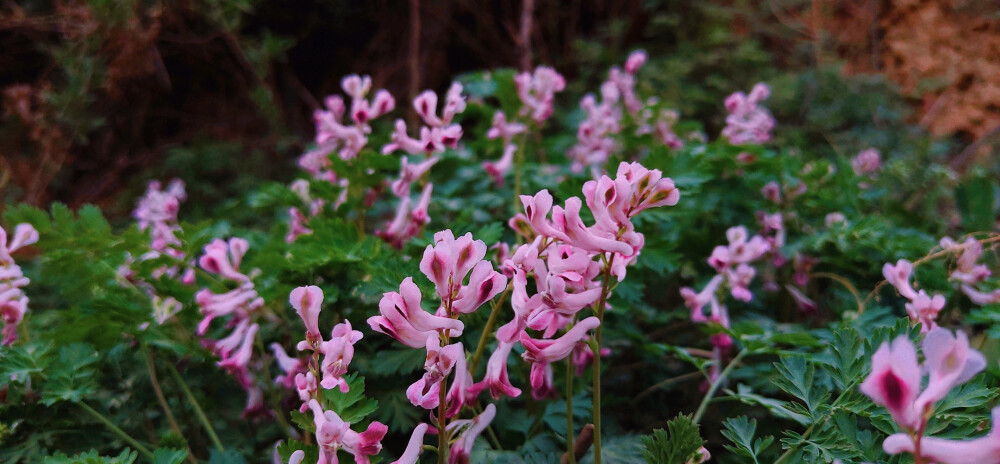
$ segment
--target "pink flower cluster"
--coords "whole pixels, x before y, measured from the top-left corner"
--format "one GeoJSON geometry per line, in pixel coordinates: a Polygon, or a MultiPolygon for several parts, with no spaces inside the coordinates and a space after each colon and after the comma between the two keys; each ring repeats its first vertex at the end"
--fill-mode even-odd
{"type": "MultiPolygon", "coordinates": [[[[565,89],[565,80],[560,74],[550,67],[539,66],[533,73],[525,72],[518,74],[514,79],[518,96],[522,103],[520,113],[521,117],[528,116],[540,126],[551,116],[554,110],[554,95],[565,89]]],[[[508,121],[506,115],[501,111],[497,111],[494,115],[491,127],[487,134],[488,139],[502,138],[503,142],[503,154],[500,160],[483,162],[482,166],[485,171],[492,176],[498,186],[503,185],[504,177],[512,168],[515,154],[517,147],[513,142],[513,136],[527,132],[527,125],[517,121],[508,121]]]]}
{"type": "Polygon", "coordinates": [[[993,274],[988,267],[977,263],[983,252],[982,244],[974,238],[970,237],[960,244],[948,237],[940,239],[941,248],[952,251],[958,255],[955,269],[949,274],[949,279],[958,283],[962,292],[974,303],[978,305],[984,305],[1000,302],[1000,289],[989,291],[984,291],[976,287],[993,274]]]}
{"type": "Polygon", "coordinates": [[[740,92],[736,92],[728,96],[725,100],[725,106],[729,114],[726,119],[726,126],[722,132],[722,136],[727,138],[733,145],[742,145],[747,143],[760,144],[765,143],[771,139],[771,131],[775,125],[774,119],[766,109],[759,104],[770,96],[770,88],[764,83],[759,83],[754,86],[749,95],[740,92]]]}
{"type": "MultiPolygon", "coordinates": [[[[356,432],[333,410],[324,410],[319,388],[329,389],[336,388],[345,393],[349,391],[349,385],[344,377],[354,356],[354,346],[363,336],[361,332],[353,329],[349,321],[336,324],[330,334],[330,340],[325,341],[319,327],[319,317],[324,296],[322,290],[314,285],[293,289],[288,300],[305,324],[305,339],[297,344],[297,350],[311,353],[307,361],[289,356],[279,344],[273,344],[272,349],[285,376],[277,378],[277,382],[296,389],[302,402],[300,412],[311,411],[316,431],[315,437],[319,450],[318,464],[337,464],[337,450],[343,450],[353,455],[356,463],[365,464],[370,462],[369,456],[378,454],[382,448],[381,442],[388,430],[387,426],[377,421],[372,422],[364,432],[356,432]]],[[[297,451],[290,456],[289,464],[301,463],[305,456],[303,451],[297,451]]]]}
{"type": "Polygon", "coordinates": [[[881,166],[881,159],[879,150],[872,148],[868,148],[858,153],[856,157],[852,159],[851,164],[854,173],[859,176],[872,175],[880,170],[881,166]]]}
{"type": "Polygon", "coordinates": [[[337,174],[330,169],[331,163],[328,157],[331,152],[336,151],[341,159],[348,160],[355,158],[368,143],[367,134],[371,132],[369,122],[395,109],[395,101],[389,92],[382,90],[376,92],[370,102],[366,97],[372,86],[370,76],[349,75],[342,79],[341,86],[345,93],[351,97],[349,112],[350,121],[345,121],[344,115],[349,111],[342,96],[336,95],[328,96],[325,100],[326,109],[314,111],[314,120],[316,124],[316,147],[302,155],[298,164],[315,178],[333,183],[337,181],[337,174]]]}
{"type": "Polygon", "coordinates": [[[589,94],[581,100],[580,107],[586,114],[586,119],[580,124],[577,134],[577,144],[570,149],[567,155],[573,162],[570,168],[575,172],[582,172],[586,167],[590,167],[596,179],[601,168],[599,168],[618,147],[615,137],[623,128],[624,109],[637,123],[636,135],[653,133],[662,143],[673,149],[683,147],[683,142],[672,132],[678,116],[676,111],[666,109],[656,112],[651,108],[658,102],[655,98],[648,99],[645,103],[637,96],[635,89],[637,72],[646,63],[648,56],[643,50],[631,52],[623,68],[611,67],[608,78],[600,88],[601,100],[598,104],[595,95],[589,94]],[[657,118],[655,122],[649,123],[655,114],[657,118]]]}
{"type": "MultiPolygon", "coordinates": [[[[742,301],[750,301],[753,296],[748,287],[756,274],[756,270],[750,263],[759,259],[772,249],[769,241],[758,235],[749,237],[746,227],[738,226],[727,230],[728,246],[716,246],[707,262],[718,272],[699,293],[688,287],[681,288],[680,293],[691,312],[691,320],[695,323],[707,323],[716,324],[724,328],[730,328],[728,310],[720,301],[724,288],[728,287],[730,294],[735,298],[742,301]],[[709,309],[709,315],[704,314],[706,305],[709,309]]],[[[724,333],[719,333],[711,336],[714,363],[712,373],[713,379],[719,375],[722,359],[728,354],[733,342],[730,336],[724,333]]]]}
{"type": "MultiPolygon", "coordinates": [[[[185,184],[180,179],[174,179],[163,190],[160,181],[150,181],[146,193],[139,201],[133,216],[137,219],[140,230],[149,231],[151,239],[149,252],[141,256],[140,260],[156,259],[164,255],[181,262],[186,259],[185,253],[177,248],[182,244],[175,234],[180,230],[178,223],[179,204],[186,200],[185,184]]],[[[157,324],[163,324],[181,310],[183,305],[172,296],[164,297],[157,295],[153,287],[147,283],[137,279],[129,266],[132,261],[130,256],[127,262],[119,268],[119,274],[144,290],[150,298],[153,308],[153,318],[157,324]]],[[[158,278],[164,276],[175,278],[179,277],[180,282],[189,286],[195,282],[194,262],[187,264],[182,273],[180,265],[166,265],[154,271],[151,277],[158,278]]]]}
{"type": "Polygon", "coordinates": [[[592,361],[593,354],[586,342],[589,332],[600,325],[600,318],[590,317],[578,321],[581,309],[596,306],[602,295],[602,283],[597,279],[603,272],[623,280],[627,264],[634,262],[644,243],[644,237],[635,230],[630,218],[649,208],[676,204],[680,194],[670,178],[663,178],[660,171],[647,169],[637,163],[621,163],[614,179],[607,176],[585,183],[583,190],[587,205],[596,223],[586,227],[580,216],[582,201],[576,197],[568,198],[562,207],[553,205],[553,199],[546,189],[533,196],[520,196],[525,212],[511,219],[510,226],[533,242],[518,247],[508,259],[504,260],[503,270],[512,280],[511,304],[516,316],[496,332],[498,344],[488,363],[486,377],[476,386],[477,390],[489,389],[494,398],[519,395],[520,391],[509,382],[506,370],[507,360],[514,344],[520,342],[526,350],[522,357],[532,364],[530,379],[533,397],[539,398],[553,395],[551,364],[572,355],[579,372],[592,361]],[[541,332],[542,338],[533,338],[526,332],[528,328],[541,332]],[[529,278],[533,278],[536,292],[529,295],[529,278]],[[562,330],[562,336],[552,338],[562,330]]]}
{"type": "Polygon", "coordinates": [[[410,155],[424,154],[425,160],[411,164],[406,155],[402,158],[399,178],[392,182],[391,189],[400,201],[393,219],[376,234],[396,248],[400,248],[413,237],[417,235],[430,220],[428,213],[433,187],[432,183],[426,182],[417,203],[413,204],[410,193],[412,184],[423,177],[439,159],[433,155],[443,153],[446,148],[455,148],[462,136],[462,129],[460,125],[452,122],[455,116],[465,111],[466,105],[462,84],[454,82],[446,92],[444,106],[439,117],[437,113],[438,95],[434,92],[428,89],[416,97],[413,102],[413,107],[426,125],[421,128],[419,140],[411,138],[407,135],[407,128],[404,120],[397,120],[395,131],[392,135],[391,142],[382,148],[383,155],[401,149],[410,155]]]}
{"type": "Polygon", "coordinates": [[[2,337],[2,345],[10,346],[17,339],[17,330],[28,308],[28,299],[22,290],[30,281],[11,257],[11,253],[37,242],[39,238],[38,232],[31,224],[23,223],[15,227],[14,234],[8,243],[7,231],[0,226],[0,318],[3,322],[2,337]]]}
{"type": "MultiPolygon", "coordinates": [[[[959,330],[955,335],[949,330],[938,327],[927,332],[921,345],[925,360],[922,366],[918,364],[917,349],[907,337],[901,336],[890,343],[883,343],[873,356],[871,371],[859,388],[876,403],[887,408],[894,421],[906,432],[890,435],[883,443],[883,448],[888,454],[914,453],[925,459],[942,464],[965,464],[995,462],[1000,454],[1000,441],[996,427],[987,437],[962,441],[923,436],[928,419],[933,413],[935,403],[941,400],[955,387],[969,380],[986,367],[986,361],[983,355],[970,347],[966,335],[959,330]],[[927,385],[922,389],[922,373],[928,373],[927,385]]],[[[993,410],[994,427],[1000,419],[1000,407],[993,410]]]]}
{"type": "MultiPolygon", "coordinates": [[[[289,187],[308,207],[308,211],[309,217],[306,217],[298,207],[289,207],[289,230],[285,237],[286,243],[293,243],[299,236],[311,234],[313,232],[308,226],[309,219],[319,214],[323,209],[326,204],[326,200],[319,198],[313,198],[310,194],[310,188],[309,181],[305,179],[299,179],[291,183],[289,187]]],[[[342,179],[338,182],[341,187],[341,192],[333,206],[336,209],[347,200],[347,179],[342,179]]]]}
{"type": "Polygon", "coordinates": [[[248,400],[244,416],[264,412],[263,393],[249,369],[259,325],[253,322],[254,313],[264,303],[255,290],[251,277],[238,271],[242,260],[250,244],[243,238],[232,238],[227,242],[217,238],[204,247],[204,253],[198,260],[199,266],[207,272],[234,283],[236,287],[224,293],[215,293],[206,288],[199,290],[194,297],[203,317],[196,330],[198,336],[204,336],[213,320],[219,317],[231,316],[225,326],[232,330],[228,336],[218,340],[202,340],[203,344],[222,359],[217,364],[231,374],[248,393],[248,400]]]}
{"type": "Polygon", "coordinates": [[[925,334],[936,327],[938,314],[945,304],[945,297],[940,294],[936,294],[932,297],[923,290],[915,291],[909,282],[913,272],[913,264],[906,260],[901,259],[894,265],[887,263],[883,266],[883,274],[887,282],[893,286],[909,302],[905,304],[905,308],[911,320],[915,323],[922,323],[921,332],[925,334]]]}
{"type": "MultiPolygon", "coordinates": [[[[386,292],[379,304],[380,315],[369,318],[368,323],[374,330],[385,334],[412,348],[423,348],[427,351],[423,376],[407,388],[407,396],[413,405],[426,409],[442,408],[445,416],[437,418],[440,427],[445,427],[445,420],[454,418],[464,406],[470,405],[479,391],[474,388],[472,375],[468,367],[464,345],[460,342],[451,342],[452,337],[460,337],[465,327],[459,319],[460,315],[472,313],[507,288],[507,278],[494,270],[493,265],[485,259],[486,245],[469,234],[456,238],[449,229],[434,234],[434,243],[426,248],[419,266],[422,273],[434,284],[439,302],[438,308],[433,315],[422,308],[420,290],[409,276],[402,281],[398,292],[386,292]],[[446,404],[440,403],[443,395],[446,404]],[[448,387],[449,376],[453,380],[448,387]]],[[[491,421],[495,412],[490,406],[470,424],[465,420],[452,420],[440,433],[454,433],[465,424],[468,428],[459,435],[459,442],[452,446],[449,462],[454,463],[468,462],[472,444],[479,432],[491,421]]],[[[405,455],[411,460],[397,462],[416,463],[416,453],[409,449],[405,455]]],[[[411,445],[423,435],[424,428],[418,427],[414,432],[411,445]]]]}
{"type": "Polygon", "coordinates": [[[440,116],[437,115],[438,94],[430,90],[426,90],[416,97],[413,102],[414,108],[425,124],[420,130],[420,139],[415,139],[408,136],[406,123],[402,119],[398,119],[395,124],[395,130],[391,137],[391,143],[382,147],[382,153],[387,154],[400,150],[412,155],[421,154],[428,156],[445,152],[445,148],[455,148],[462,135],[462,129],[460,125],[452,122],[456,115],[464,112],[466,105],[465,98],[462,94],[463,86],[456,82],[451,84],[445,95],[445,101],[440,116]]]}

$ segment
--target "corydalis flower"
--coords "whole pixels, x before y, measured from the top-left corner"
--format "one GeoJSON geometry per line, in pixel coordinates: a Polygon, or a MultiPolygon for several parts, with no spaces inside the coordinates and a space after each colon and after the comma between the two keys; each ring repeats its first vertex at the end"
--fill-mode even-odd
{"type": "Polygon", "coordinates": [[[530,383],[534,389],[541,389],[546,383],[546,368],[552,363],[566,358],[572,353],[577,343],[588,336],[588,332],[599,326],[601,321],[596,317],[589,317],[579,322],[575,325],[561,337],[554,340],[532,339],[525,333],[521,333],[520,340],[526,351],[522,356],[527,361],[532,363],[530,378],[530,383]]]}
{"type": "Polygon", "coordinates": [[[877,172],[881,166],[881,161],[880,152],[874,148],[870,148],[860,151],[857,156],[851,160],[851,165],[855,174],[860,176],[865,175],[869,175],[877,172]]]}
{"type": "Polygon", "coordinates": [[[309,409],[313,412],[316,431],[316,441],[319,448],[319,459],[316,464],[338,464],[336,453],[340,449],[352,454],[357,464],[366,464],[370,462],[369,456],[378,454],[382,448],[381,442],[388,430],[387,426],[377,421],[371,423],[365,432],[356,432],[350,429],[350,423],[344,421],[334,411],[324,410],[314,398],[308,403],[309,409]]]}
{"type": "Polygon", "coordinates": [[[22,290],[30,281],[23,273],[20,267],[14,261],[11,254],[24,247],[37,242],[39,238],[37,230],[30,224],[24,223],[16,226],[12,237],[9,242],[6,230],[0,226],[0,318],[3,322],[2,337],[2,344],[8,346],[13,344],[17,337],[17,329],[28,309],[28,299],[22,290]]]}
{"type": "Polygon", "coordinates": [[[770,89],[765,83],[759,83],[754,86],[749,95],[740,92],[736,92],[727,97],[725,101],[725,106],[729,114],[726,119],[727,124],[722,133],[732,144],[737,145],[748,143],[762,144],[770,140],[772,130],[775,124],[774,120],[769,112],[759,104],[770,96],[770,89]]]}
{"type": "Polygon", "coordinates": [[[462,129],[460,125],[451,123],[456,114],[463,113],[466,107],[465,98],[462,94],[462,85],[456,82],[451,85],[445,96],[445,103],[439,118],[437,114],[438,95],[428,89],[416,97],[413,102],[413,107],[426,125],[420,129],[420,139],[415,139],[408,136],[406,124],[403,120],[396,120],[395,129],[391,137],[391,142],[382,148],[382,154],[388,154],[398,150],[402,150],[410,154],[416,154],[421,153],[427,155],[444,152],[445,148],[455,148],[462,135],[462,129]]]}
{"type": "MultiPolygon", "coordinates": [[[[1000,415],[1000,407],[992,409],[992,419],[993,429],[985,436],[968,440],[955,440],[932,437],[922,437],[920,441],[920,453],[923,458],[941,464],[983,464],[1000,462],[1000,415]]],[[[883,443],[883,448],[886,453],[893,455],[903,453],[914,453],[916,449],[913,439],[908,433],[897,433],[886,438],[883,443]]]]}
{"type": "Polygon", "coordinates": [[[923,371],[928,372],[930,378],[926,388],[921,392],[921,369],[918,364],[916,348],[910,340],[904,336],[897,337],[891,344],[883,343],[873,356],[871,372],[859,388],[876,403],[885,407],[899,425],[911,431],[920,430],[926,413],[954,387],[963,383],[985,368],[986,362],[982,354],[970,347],[966,335],[960,331],[955,336],[948,329],[936,328],[927,333],[922,343],[925,360],[923,371]]]}
{"type": "Polygon", "coordinates": [[[550,67],[540,66],[535,69],[533,73],[524,72],[515,76],[514,80],[519,98],[523,104],[521,115],[529,115],[535,121],[539,123],[544,122],[552,115],[554,103],[554,94],[565,89],[565,80],[560,74],[550,67]]]}
{"type": "Polygon", "coordinates": [[[424,348],[428,338],[437,336],[437,330],[448,330],[451,336],[460,336],[465,325],[461,321],[433,315],[423,310],[420,304],[421,298],[420,290],[413,282],[411,277],[407,277],[400,285],[399,292],[389,292],[385,293],[379,303],[380,316],[374,316],[368,319],[369,326],[374,330],[390,336],[404,344],[413,348],[424,348]]]}
{"type": "Polygon", "coordinates": [[[483,432],[496,416],[496,407],[492,402],[486,406],[481,414],[472,419],[455,420],[446,427],[453,435],[458,432],[458,439],[451,445],[449,459],[449,464],[471,464],[471,452],[474,444],[479,435],[483,432]]]}
{"type": "Polygon", "coordinates": [[[921,332],[925,333],[937,327],[937,318],[938,314],[945,304],[945,299],[943,295],[937,294],[931,297],[923,290],[918,291],[914,290],[910,283],[910,279],[913,273],[913,264],[906,260],[898,260],[895,266],[887,262],[883,267],[883,274],[887,282],[894,286],[901,295],[910,301],[904,305],[911,320],[916,323],[921,323],[921,332]]]}

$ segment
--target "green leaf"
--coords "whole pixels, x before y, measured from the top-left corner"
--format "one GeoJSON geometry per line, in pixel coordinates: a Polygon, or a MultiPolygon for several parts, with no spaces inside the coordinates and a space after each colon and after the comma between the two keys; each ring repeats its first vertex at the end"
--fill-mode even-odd
{"type": "Polygon", "coordinates": [[[132,464],[138,456],[137,452],[125,448],[119,456],[115,457],[100,457],[95,449],[87,452],[72,456],[71,457],[61,453],[46,457],[43,463],[46,464],[132,464]]]}
{"type": "Polygon", "coordinates": [[[185,460],[187,456],[187,450],[167,448],[161,448],[154,451],[153,456],[153,464],[179,464],[185,460]]]}
{"type": "Polygon", "coordinates": [[[745,416],[734,417],[728,419],[723,423],[725,429],[720,432],[736,446],[725,445],[726,449],[739,455],[753,459],[753,463],[759,463],[759,456],[764,451],[773,443],[774,438],[770,436],[755,439],[756,430],[757,424],[756,420],[749,419],[745,416]]]}
{"type": "Polygon", "coordinates": [[[698,424],[693,423],[690,416],[680,415],[667,423],[667,430],[657,428],[651,435],[642,437],[644,447],[643,456],[648,464],[685,464],[694,458],[705,442],[700,435],[698,424]]]}
{"type": "Polygon", "coordinates": [[[10,347],[0,350],[0,381],[4,382],[9,381],[24,382],[33,374],[41,373],[52,360],[48,355],[52,345],[30,344],[10,347]]]}
{"type": "Polygon", "coordinates": [[[42,394],[41,402],[50,406],[60,401],[78,402],[88,395],[93,394],[97,389],[97,384],[94,378],[94,370],[87,368],[99,359],[97,352],[88,345],[79,343],[75,343],[62,348],[58,359],[47,372],[48,376],[42,394]]]}
{"type": "Polygon", "coordinates": [[[378,401],[364,396],[365,386],[363,377],[359,377],[355,371],[344,377],[349,387],[348,393],[341,392],[339,388],[323,389],[323,398],[325,402],[325,409],[332,410],[338,414],[343,421],[351,423],[358,422],[374,412],[378,407],[378,401]]]}

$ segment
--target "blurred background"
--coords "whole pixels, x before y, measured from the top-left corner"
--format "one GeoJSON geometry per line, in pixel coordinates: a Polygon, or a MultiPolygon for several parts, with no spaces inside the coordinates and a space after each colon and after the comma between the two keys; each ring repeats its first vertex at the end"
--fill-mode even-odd
{"type": "Polygon", "coordinates": [[[992,161],[1000,135],[1000,8],[995,0],[777,0],[754,2],[735,0],[515,1],[163,0],[6,0],[0,4],[0,194],[4,202],[94,204],[123,219],[150,178],[185,177],[193,196],[185,215],[210,215],[212,203],[239,196],[262,179],[290,180],[296,171],[295,160],[313,138],[312,112],[327,94],[338,92],[340,79],[350,73],[371,74],[376,88],[388,88],[402,107],[423,88],[443,90],[454,76],[474,70],[552,65],[572,84],[556,101],[561,108],[574,109],[584,92],[595,90],[611,65],[621,63],[630,50],[643,48],[652,56],[642,82],[680,110],[683,119],[699,121],[708,134],[716,134],[724,116],[722,98],[763,79],[775,89],[770,105],[779,123],[777,143],[790,143],[820,155],[852,155],[865,145],[875,145],[890,157],[901,151],[945,161],[959,175],[978,168],[982,177],[998,174],[992,161]]]}

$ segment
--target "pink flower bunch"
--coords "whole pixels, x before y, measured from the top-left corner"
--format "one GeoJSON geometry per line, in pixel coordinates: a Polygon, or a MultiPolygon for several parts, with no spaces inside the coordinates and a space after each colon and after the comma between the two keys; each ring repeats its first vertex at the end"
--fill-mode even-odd
{"type": "Polygon", "coordinates": [[[30,281],[11,257],[11,253],[37,242],[39,238],[38,232],[31,224],[23,223],[15,227],[14,234],[8,243],[7,231],[0,226],[0,318],[3,322],[2,337],[2,344],[8,346],[13,344],[17,337],[17,330],[28,308],[28,299],[22,290],[30,281]]]}
{"type": "Polygon", "coordinates": [[[918,291],[914,290],[910,283],[910,279],[913,272],[913,265],[909,261],[901,259],[894,265],[887,263],[883,266],[883,274],[887,282],[893,286],[909,302],[905,304],[905,308],[911,320],[915,323],[922,323],[921,332],[925,334],[936,327],[938,314],[945,304],[945,296],[936,293],[932,298],[923,290],[918,291]]]}
{"type": "MultiPolygon", "coordinates": [[[[370,462],[369,456],[378,454],[382,448],[381,442],[388,430],[387,426],[377,421],[371,423],[364,432],[356,432],[336,412],[323,409],[319,387],[326,389],[338,388],[342,392],[349,392],[349,386],[344,376],[354,356],[354,346],[363,336],[361,332],[353,329],[349,321],[336,324],[330,334],[329,341],[324,339],[319,327],[319,317],[324,297],[322,290],[315,286],[296,287],[290,294],[289,301],[305,325],[305,338],[297,344],[297,350],[311,353],[307,361],[288,356],[279,344],[271,345],[278,363],[285,375],[275,380],[287,387],[295,387],[302,402],[300,412],[311,411],[316,431],[316,442],[319,448],[318,464],[337,464],[337,450],[343,450],[353,455],[356,463],[365,464],[370,462]]],[[[301,463],[305,457],[304,452],[297,451],[290,456],[289,464],[301,463]]]]}
{"type": "Polygon", "coordinates": [[[400,201],[393,219],[383,229],[376,231],[376,235],[382,238],[396,248],[400,248],[413,237],[420,233],[420,231],[430,220],[428,213],[433,188],[433,184],[429,182],[425,185],[416,205],[412,207],[411,192],[412,184],[424,176],[439,159],[436,155],[429,157],[423,161],[415,164],[410,164],[407,156],[403,156],[401,160],[400,177],[391,183],[391,189],[394,195],[398,197],[400,201]]]}
{"type": "MultiPolygon", "coordinates": [[[[728,246],[717,246],[707,261],[718,272],[699,293],[688,287],[684,287],[679,291],[686,305],[691,311],[691,320],[695,323],[707,323],[716,324],[724,328],[730,328],[728,310],[720,300],[725,287],[729,288],[730,294],[735,298],[742,301],[750,301],[753,296],[748,287],[756,274],[756,270],[750,263],[763,257],[770,249],[769,241],[758,235],[749,238],[746,227],[738,226],[727,229],[728,246]],[[705,306],[709,307],[709,315],[705,315],[705,306]]],[[[713,358],[716,362],[712,366],[712,379],[716,378],[720,372],[722,359],[728,354],[733,342],[730,336],[724,333],[719,333],[712,336],[710,340],[713,346],[713,358]]]]}
{"type": "Polygon", "coordinates": [[[264,304],[256,292],[251,277],[239,271],[242,259],[250,244],[243,238],[232,238],[227,242],[217,238],[204,247],[204,253],[198,260],[199,266],[207,272],[216,275],[225,280],[234,282],[236,287],[224,293],[215,293],[206,288],[199,290],[194,297],[203,317],[197,328],[197,334],[202,337],[207,331],[212,320],[218,317],[231,316],[225,326],[232,330],[228,336],[218,340],[203,340],[203,344],[221,358],[218,365],[234,376],[242,387],[248,391],[248,403],[243,415],[258,413],[264,411],[263,394],[249,370],[255,340],[260,326],[253,322],[253,313],[264,304]]]}
{"type": "Polygon", "coordinates": [[[808,188],[804,182],[799,181],[793,184],[786,184],[783,189],[777,181],[770,181],[760,190],[763,197],[776,205],[780,205],[785,202],[791,202],[796,198],[806,192],[808,188]]]}
{"type": "MultiPolygon", "coordinates": [[[[883,443],[883,449],[890,454],[908,452],[940,464],[978,463],[995,462],[1000,454],[1000,441],[993,431],[988,437],[963,441],[923,436],[928,419],[933,413],[935,403],[943,398],[955,387],[969,380],[986,367],[986,361],[983,355],[970,347],[966,335],[959,330],[955,335],[950,330],[938,327],[927,332],[921,344],[925,359],[923,366],[918,364],[917,349],[907,337],[901,335],[891,343],[883,343],[873,356],[871,370],[859,389],[876,403],[886,408],[894,420],[905,432],[891,435],[883,443]],[[923,373],[928,373],[929,380],[921,390],[923,373]]],[[[1000,416],[1000,409],[993,409],[994,425],[1000,416]]]]}
{"type": "Polygon", "coordinates": [[[378,90],[370,101],[366,97],[372,86],[370,76],[349,75],[342,79],[341,86],[345,93],[352,98],[351,105],[348,109],[343,98],[338,95],[328,96],[325,100],[326,110],[317,110],[314,114],[317,147],[303,155],[299,161],[300,166],[316,178],[335,182],[337,175],[330,170],[329,154],[337,149],[340,159],[347,160],[354,159],[367,144],[367,134],[371,132],[369,122],[395,109],[395,99],[385,90],[378,90]],[[350,121],[346,121],[344,117],[349,110],[350,121]]]}
{"type": "Polygon", "coordinates": [[[520,73],[513,78],[516,86],[517,94],[523,105],[520,111],[522,116],[529,116],[537,123],[542,123],[552,115],[554,107],[554,94],[563,91],[565,87],[565,79],[551,67],[539,66],[532,73],[526,72],[520,73]]]}
{"type": "Polygon", "coordinates": [[[636,163],[621,163],[615,179],[605,176],[585,184],[583,190],[587,205],[596,222],[593,226],[586,226],[580,216],[582,201],[576,197],[567,199],[563,207],[553,205],[553,199],[546,189],[533,196],[520,196],[525,212],[510,219],[511,227],[534,241],[517,248],[504,263],[503,270],[512,280],[511,303],[515,318],[496,331],[497,348],[489,360],[486,377],[475,386],[478,391],[489,388],[494,398],[519,395],[520,390],[510,384],[506,370],[507,359],[514,344],[520,342],[525,348],[523,358],[532,364],[530,380],[534,397],[541,398],[552,394],[552,363],[572,355],[579,370],[593,359],[584,353],[589,332],[600,325],[600,318],[590,317],[577,321],[583,308],[596,306],[602,294],[602,283],[594,279],[605,272],[622,280],[627,265],[635,260],[644,243],[643,236],[636,231],[630,219],[645,209],[678,203],[679,193],[672,181],[657,170],[649,170],[636,163]],[[533,338],[526,332],[528,328],[542,332],[542,338],[533,338]],[[534,279],[536,294],[529,294],[529,276],[534,279]],[[565,331],[559,338],[552,338],[561,331],[565,331]]]}
{"type": "Polygon", "coordinates": [[[425,124],[420,130],[420,139],[415,139],[408,136],[406,123],[402,119],[398,119],[395,124],[395,130],[391,137],[391,142],[382,148],[382,154],[388,154],[398,150],[402,150],[409,154],[423,154],[427,156],[438,153],[443,153],[446,148],[454,148],[463,135],[461,125],[452,123],[454,116],[465,111],[466,105],[465,98],[462,94],[463,86],[455,81],[449,88],[445,95],[445,101],[440,116],[437,115],[438,94],[430,90],[426,90],[415,98],[413,102],[414,108],[425,124]]]}
{"type": "Polygon", "coordinates": [[[982,244],[974,238],[970,237],[963,243],[959,244],[949,237],[945,237],[940,240],[941,247],[957,254],[956,266],[949,276],[949,280],[959,283],[961,291],[974,303],[978,305],[983,305],[1000,302],[1000,289],[989,291],[984,291],[976,287],[993,274],[988,267],[977,262],[983,252],[982,244]]]}
{"type": "Polygon", "coordinates": [[[725,100],[725,106],[729,114],[726,119],[726,126],[722,132],[722,136],[727,138],[733,145],[740,145],[748,143],[760,144],[769,141],[771,137],[771,131],[775,125],[774,119],[766,109],[759,104],[770,96],[770,88],[764,83],[759,83],[754,86],[749,95],[740,92],[736,92],[728,96],[725,100]]]}
{"type": "MultiPolygon", "coordinates": [[[[305,179],[299,179],[291,183],[289,187],[308,207],[309,218],[297,207],[289,207],[289,229],[285,237],[286,243],[293,243],[299,236],[311,234],[312,230],[308,226],[309,219],[319,214],[323,209],[326,204],[326,200],[319,198],[312,198],[310,191],[309,181],[305,179]]],[[[341,187],[341,191],[333,206],[336,209],[347,200],[347,188],[348,184],[347,179],[340,179],[337,183],[341,187]]]]}
{"type": "Polygon", "coordinates": [[[164,191],[159,181],[153,181],[148,184],[147,192],[139,201],[133,215],[136,219],[141,231],[150,230],[151,242],[150,247],[154,252],[165,253],[175,257],[183,257],[183,255],[177,256],[181,252],[172,247],[181,245],[175,234],[180,229],[177,224],[180,203],[186,200],[186,195],[184,182],[178,179],[173,179],[164,191]]]}
{"type": "Polygon", "coordinates": [[[881,159],[879,150],[872,148],[868,148],[858,153],[856,157],[852,159],[851,164],[854,173],[859,176],[872,175],[881,169],[881,159]]]}
{"type": "MultiPolygon", "coordinates": [[[[493,412],[485,413],[472,422],[454,419],[463,407],[471,404],[479,390],[475,389],[472,376],[467,363],[464,345],[460,342],[452,342],[452,338],[461,336],[465,327],[459,316],[473,312],[507,288],[508,279],[502,274],[495,271],[492,264],[484,259],[487,247],[481,240],[474,240],[471,234],[455,237],[450,229],[434,234],[434,243],[426,247],[419,266],[422,273],[434,284],[439,303],[438,309],[432,314],[424,310],[421,304],[422,294],[410,276],[402,281],[398,292],[386,292],[379,303],[379,315],[367,319],[373,330],[385,334],[410,347],[426,350],[424,374],[406,389],[407,397],[413,405],[430,410],[440,407],[441,417],[437,418],[439,433],[458,434],[458,440],[453,447],[448,461],[455,463],[468,462],[468,453],[478,431],[471,435],[459,432],[464,426],[475,431],[477,422],[483,427],[491,421],[493,412]]],[[[412,445],[398,463],[415,463],[418,452],[412,445]]],[[[411,445],[420,441],[426,428],[418,426],[411,439],[411,445]]],[[[486,411],[493,411],[491,404],[486,411]]]]}
{"type": "Polygon", "coordinates": [[[590,167],[595,178],[599,177],[600,167],[619,146],[615,137],[623,128],[623,108],[637,123],[636,135],[640,135],[652,133],[662,142],[671,148],[681,148],[683,143],[672,130],[677,118],[677,111],[665,109],[655,113],[650,110],[658,102],[654,97],[644,103],[635,92],[636,74],[649,58],[644,51],[639,50],[630,54],[623,68],[613,67],[609,70],[608,78],[600,88],[601,99],[599,103],[594,95],[588,94],[581,101],[580,106],[586,115],[577,132],[577,143],[566,154],[572,161],[571,169],[575,172],[582,172],[586,167],[590,167]],[[658,118],[653,123],[648,122],[654,115],[658,118]]]}

